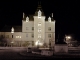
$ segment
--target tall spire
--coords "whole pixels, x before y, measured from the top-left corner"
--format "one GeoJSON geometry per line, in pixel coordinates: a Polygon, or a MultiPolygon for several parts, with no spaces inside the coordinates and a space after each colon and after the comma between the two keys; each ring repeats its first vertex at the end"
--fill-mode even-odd
{"type": "Polygon", "coordinates": [[[23,20],[25,20],[25,13],[23,11],[23,20]]]}
{"type": "Polygon", "coordinates": [[[41,1],[38,1],[38,6],[36,11],[35,12],[35,16],[38,16],[38,11],[40,10],[41,11],[43,16],[44,16],[44,15],[41,5],[41,1]]]}
{"type": "Polygon", "coordinates": [[[38,1],[38,5],[41,5],[41,1],[38,1]]]}
{"type": "Polygon", "coordinates": [[[53,17],[53,12],[52,14],[52,19],[53,17]]]}
{"type": "Polygon", "coordinates": [[[38,5],[37,9],[41,9],[42,8],[41,5],[41,1],[38,1],[38,5]]]}

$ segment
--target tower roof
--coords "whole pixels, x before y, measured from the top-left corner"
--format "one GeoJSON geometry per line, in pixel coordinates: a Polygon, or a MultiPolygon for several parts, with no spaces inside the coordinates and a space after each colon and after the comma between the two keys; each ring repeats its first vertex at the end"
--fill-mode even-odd
{"type": "Polygon", "coordinates": [[[42,12],[42,16],[44,16],[44,13],[41,6],[41,2],[38,2],[38,5],[37,10],[36,10],[34,15],[37,16],[38,16],[38,11],[40,10],[42,12]]]}

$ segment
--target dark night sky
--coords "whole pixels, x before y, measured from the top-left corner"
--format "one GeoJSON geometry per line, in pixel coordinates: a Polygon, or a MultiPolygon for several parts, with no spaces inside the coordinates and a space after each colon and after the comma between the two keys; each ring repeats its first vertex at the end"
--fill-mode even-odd
{"type": "MultiPolygon", "coordinates": [[[[69,0],[71,1],[65,0],[60,1],[62,0],[56,0],[50,1],[52,0],[48,0],[46,1],[41,1],[42,7],[44,12],[46,16],[49,16],[53,11],[54,15],[54,19],[56,20],[56,33],[57,35],[60,31],[62,35],[67,33],[72,34],[74,34],[78,39],[79,37],[80,31],[79,27],[80,29],[80,21],[79,23],[80,17],[79,19],[80,13],[80,7],[78,2],[80,1],[74,0],[69,0]]],[[[8,25],[21,25],[22,23],[22,13],[25,12],[27,14],[34,14],[34,13],[36,10],[38,3],[38,1],[34,0],[35,1],[31,0],[26,1],[28,0],[21,2],[22,1],[13,2],[9,2],[11,1],[7,2],[6,1],[4,2],[0,2],[0,25],[2,28],[5,24],[8,25]]]]}

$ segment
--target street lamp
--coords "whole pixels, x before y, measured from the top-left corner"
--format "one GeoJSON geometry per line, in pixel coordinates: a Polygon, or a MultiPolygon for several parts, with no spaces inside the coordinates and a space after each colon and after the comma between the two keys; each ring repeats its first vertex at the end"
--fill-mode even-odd
{"type": "Polygon", "coordinates": [[[65,42],[68,44],[70,44],[70,42],[72,38],[73,37],[69,35],[65,35],[65,42]]]}
{"type": "Polygon", "coordinates": [[[65,36],[66,40],[69,40],[73,37],[70,36],[65,36]]]}

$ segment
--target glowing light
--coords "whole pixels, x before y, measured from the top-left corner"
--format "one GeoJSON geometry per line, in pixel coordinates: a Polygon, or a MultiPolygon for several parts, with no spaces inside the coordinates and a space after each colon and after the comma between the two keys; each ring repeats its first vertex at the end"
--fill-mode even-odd
{"type": "Polygon", "coordinates": [[[39,41],[39,40],[35,42],[35,45],[38,46],[38,45],[42,46],[44,44],[40,42],[39,41]]]}
{"type": "Polygon", "coordinates": [[[21,36],[16,36],[16,38],[21,38],[21,36]]]}
{"type": "Polygon", "coordinates": [[[39,45],[39,43],[40,42],[36,41],[35,45],[39,45]]]}
{"type": "Polygon", "coordinates": [[[72,38],[71,36],[66,36],[65,38],[68,40],[72,38]]]}

